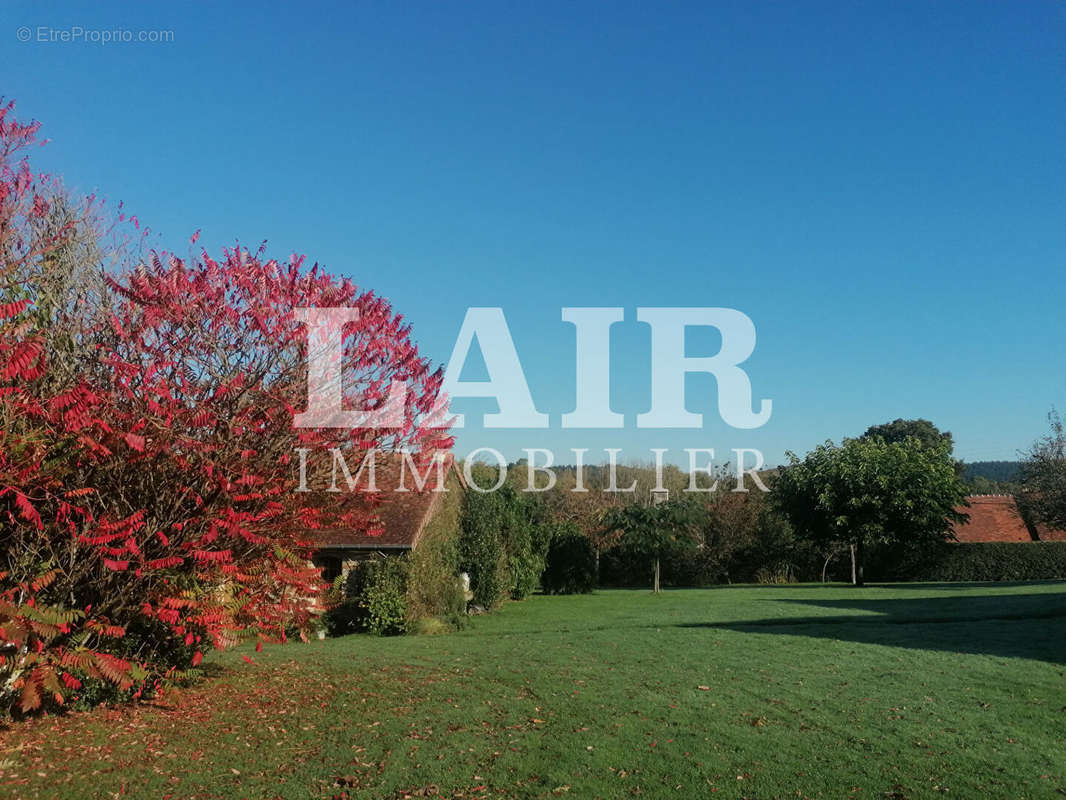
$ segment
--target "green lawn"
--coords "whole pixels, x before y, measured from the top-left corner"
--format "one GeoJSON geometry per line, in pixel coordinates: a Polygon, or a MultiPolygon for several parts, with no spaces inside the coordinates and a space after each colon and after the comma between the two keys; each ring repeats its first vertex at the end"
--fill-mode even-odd
{"type": "Polygon", "coordinates": [[[255,661],[244,665],[240,652],[215,657],[217,676],[189,691],[169,693],[158,705],[22,723],[0,733],[2,797],[267,798],[535,797],[912,798],[1045,798],[1066,795],[1066,583],[1019,585],[899,585],[858,589],[807,585],[670,591],[659,597],[640,591],[606,591],[584,597],[537,597],[472,621],[469,630],[446,636],[379,639],[364,636],[243,651],[255,661]]]}

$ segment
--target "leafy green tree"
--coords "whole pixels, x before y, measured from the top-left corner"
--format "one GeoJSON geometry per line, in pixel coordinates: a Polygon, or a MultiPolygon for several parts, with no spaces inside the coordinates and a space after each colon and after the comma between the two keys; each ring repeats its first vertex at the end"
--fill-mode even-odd
{"type": "Polygon", "coordinates": [[[470,491],[464,496],[461,532],[459,546],[460,568],[469,574],[474,603],[490,610],[503,602],[507,581],[506,557],[502,533],[504,522],[504,510],[495,493],[481,493],[470,491]]]}
{"type": "Polygon", "coordinates": [[[662,559],[681,551],[696,548],[700,542],[700,509],[693,503],[686,500],[674,500],[652,505],[634,504],[609,510],[604,516],[604,527],[610,531],[620,531],[622,546],[652,562],[653,582],[653,593],[660,593],[660,564],[662,559]]]}
{"type": "Polygon", "coordinates": [[[774,487],[775,501],[798,533],[821,546],[848,545],[853,555],[853,584],[863,585],[863,550],[870,543],[893,543],[922,549],[953,537],[952,523],[967,518],[954,509],[964,503],[966,491],[951,457],[949,442],[925,443],[913,436],[892,442],[879,437],[848,439],[838,446],[828,441],[809,453],[802,461],[790,452],[790,466],[780,468],[774,487]]]}
{"type": "MultiPolygon", "coordinates": [[[[899,418],[891,422],[870,426],[861,438],[866,439],[878,438],[888,443],[904,442],[908,439],[916,439],[922,446],[933,448],[946,444],[949,455],[953,452],[953,435],[949,432],[941,432],[931,421],[921,418],[907,420],[899,418]]],[[[953,467],[960,478],[965,472],[965,464],[960,460],[953,460],[953,467]]]]}
{"type": "MultiPolygon", "coordinates": [[[[460,567],[470,575],[474,602],[486,609],[495,608],[507,596],[514,600],[524,599],[535,590],[543,572],[553,528],[537,497],[517,492],[507,484],[495,491],[482,493],[473,491],[467,493],[464,499],[459,547],[460,567]]],[[[493,477],[483,485],[492,485],[493,477]]]]}
{"type": "Polygon", "coordinates": [[[1066,530],[1066,426],[1057,411],[1053,410],[1048,414],[1051,431],[1034,444],[1026,455],[1021,472],[1023,490],[1018,497],[1023,514],[1033,523],[1053,529],[1066,530]]]}
{"type": "Polygon", "coordinates": [[[922,418],[907,420],[899,418],[891,422],[870,426],[861,438],[866,439],[880,438],[887,443],[896,443],[903,442],[909,438],[916,438],[923,446],[935,448],[943,444],[947,445],[949,455],[953,449],[953,438],[951,432],[942,432],[930,421],[922,418]]]}
{"type": "Polygon", "coordinates": [[[509,579],[508,592],[512,600],[521,600],[531,595],[538,585],[545,566],[548,549],[554,532],[554,526],[549,520],[540,502],[535,496],[519,493],[506,486],[494,493],[503,501],[505,509],[504,545],[507,556],[509,579]]]}

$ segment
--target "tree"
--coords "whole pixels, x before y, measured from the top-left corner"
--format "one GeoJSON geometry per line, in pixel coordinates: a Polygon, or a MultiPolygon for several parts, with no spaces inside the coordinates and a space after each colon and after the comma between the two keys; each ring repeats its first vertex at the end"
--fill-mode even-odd
{"type": "Polygon", "coordinates": [[[634,504],[608,510],[603,517],[603,526],[606,531],[620,531],[622,546],[651,562],[653,579],[653,593],[660,593],[660,564],[662,559],[679,551],[695,548],[699,543],[699,508],[688,500],[673,500],[654,505],[634,504]]]}
{"type": "MultiPolygon", "coordinates": [[[[930,421],[922,418],[907,420],[899,418],[891,422],[878,425],[870,426],[861,438],[866,439],[879,438],[886,442],[891,443],[903,442],[909,438],[916,439],[922,446],[935,448],[943,444],[947,446],[947,451],[950,455],[953,451],[953,435],[949,432],[942,432],[930,421]]],[[[953,464],[957,474],[961,477],[965,471],[965,464],[960,460],[953,460],[953,464]]]]}
{"type": "MultiPolygon", "coordinates": [[[[608,512],[634,502],[648,504],[654,501],[653,489],[659,482],[654,465],[633,463],[616,465],[614,482],[619,489],[626,489],[635,484],[634,491],[611,490],[611,470],[605,465],[585,465],[582,471],[581,490],[577,491],[577,469],[572,466],[555,467],[556,481],[553,487],[539,494],[553,519],[564,524],[573,523],[589,539],[594,553],[595,573],[594,584],[599,585],[601,556],[609,552],[620,543],[621,531],[606,528],[603,523],[608,512]]],[[[680,496],[688,484],[688,476],[674,465],[665,464],[661,476],[662,485],[671,495],[680,496]]],[[[528,487],[528,477],[525,468],[509,471],[509,479],[513,477],[515,488],[528,487]]]]}
{"type": "MultiPolygon", "coordinates": [[[[512,600],[523,600],[535,590],[545,566],[545,561],[553,529],[536,497],[517,492],[510,486],[504,485],[495,491],[487,492],[470,491],[463,497],[462,532],[459,543],[460,567],[469,574],[474,602],[486,609],[497,607],[507,594],[512,600]]],[[[485,465],[474,465],[475,483],[482,479],[477,474],[494,476],[485,480],[487,486],[495,482],[495,470],[485,465]]]]}
{"type": "Polygon", "coordinates": [[[899,418],[891,422],[870,426],[861,438],[866,439],[879,438],[888,443],[904,442],[907,438],[915,438],[924,446],[934,448],[946,443],[949,454],[953,449],[953,438],[951,432],[942,432],[930,421],[922,418],[907,420],[899,418]]]}
{"type": "Polygon", "coordinates": [[[442,375],[420,357],[400,319],[387,302],[294,257],[284,264],[238,248],[189,261],[156,252],[130,272],[99,275],[98,291],[87,297],[61,272],[79,264],[68,235],[79,223],[46,224],[70,215],[49,200],[48,189],[16,155],[36,134],[36,126],[16,123],[8,106],[0,112],[0,550],[0,704],[32,711],[46,702],[60,704],[88,678],[139,692],[178,670],[197,665],[209,647],[224,647],[252,635],[275,641],[310,627],[324,583],[309,562],[308,531],[331,521],[369,528],[374,509],[341,501],[329,515],[296,491],[295,449],[407,447],[426,456],[451,444],[447,432],[420,424],[437,401],[442,375]],[[373,405],[394,378],[409,386],[402,429],[294,429],[293,414],[305,404],[308,335],[297,318],[297,308],[358,307],[361,316],[343,332],[347,399],[373,405]]]}
{"type": "Polygon", "coordinates": [[[802,460],[789,452],[790,465],[780,468],[774,488],[775,501],[798,533],[822,547],[846,544],[853,553],[853,584],[863,585],[863,551],[870,542],[895,543],[919,548],[954,537],[951,524],[968,519],[955,509],[965,502],[966,488],[957,475],[947,441],[926,445],[913,436],[894,442],[865,437],[845,440],[839,447],[828,441],[811,452],[802,460]]]}
{"type": "Polygon", "coordinates": [[[127,686],[133,683],[133,665],[106,652],[110,643],[125,632],[90,605],[76,605],[55,589],[65,570],[77,563],[57,560],[46,530],[58,532],[72,540],[87,524],[106,524],[106,520],[94,520],[78,499],[84,494],[78,487],[63,485],[63,473],[79,459],[77,433],[87,424],[79,408],[85,401],[85,390],[74,380],[78,359],[52,359],[66,367],[67,381],[62,380],[49,362],[50,346],[70,341],[53,326],[57,316],[67,313],[79,298],[70,294],[72,261],[68,256],[92,215],[92,200],[80,206],[65,202],[56,179],[32,172],[25,150],[36,140],[40,124],[16,119],[13,103],[0,104],[0,557],[0,710],[19,705],[24,712],[40,707],[47,696],[58,704],[87,677],[127,686]]]}
{"type": "Polygon", "coordinates": [[[611,509],[620,507],[630,495],[605,491],[594,482],[601,477],[599,472],[589,471],[593,482],[583,481],[584,491],[575,491],[577,472],[570,468],[558,469],[555,487],[543,494],[545,506],[556,521],[563,525],[574,525],[589,541],[593,554],[593,585],[599,585],[601,555],[616,546],[621,534],[616,530],[606,530],[603,524],[604,515],[611,509]]]}
{"type": "Polygon", "coordinates": [[[546,594],[574,594],[591,592],[595,584],[595,554],[592,542],[580,530],[574,523],[556,523],[545,561],[545,568],[541,578],[541,585],[546,594]]]}
{"type": "Polygon", "coordinates": [[[1024,459],[1021,470],[1022,490],[1018,497],[1022,512],[1032,523],[1052,529],[1066,530],[1066,427],[1060,415],[1053,409],[1048,416],[1050,432],[1033,444],[1024,459]]]}

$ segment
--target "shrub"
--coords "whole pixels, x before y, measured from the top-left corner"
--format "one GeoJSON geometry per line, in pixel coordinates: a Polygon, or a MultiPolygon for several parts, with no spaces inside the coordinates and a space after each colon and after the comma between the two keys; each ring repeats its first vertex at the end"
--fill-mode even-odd
{"type": "Polygon", "coordinates": [[[365,611],[361,603],[363,573],[357,567],[352,569],[345,575],[338,576],[323,597],[327,610],[323,616],[323,622],[328,636],[341,636],[366,630],[365,611]]]}
{"type": "Polygon", "coordinates": [[[403,633],[408,629],[407,598],[409,579],[409,566],[407,555],[353,564],[346,576],[337,579],[334,585],[334,602],[326,615],[326,628],[331,636],[366,631],[381,635],[391,635],[403,633]]]}
{"type": "Polygon", "coordinates": [[[365,563],[360,568],[364,575],[361,603],[366,612],[366,629],[379,635],[391,635],[403,633],[407,630],[407,613],[406,602],[409,572],[407,557],[394,557],[365,563]]]}
{"type": "Polygon", "coordinates": [[[761,505],[752,522],[751,536],[732,553],[727,564],[728,579],[732,582],[747,583],[760,583],[787,577],[794,581],[819,581],[824,557],[810,541],[796,536],[788,522],[767,500],[765,494],[755,500],[761,505]]]}
{"type": "Polygon", "coordinates": [[[791,563],[787,561],[779,561],[767,566],[760,568],[755,575],[755,582],[761,584],[787,584],[796,582],[791,563]]]}
{"type": "Polygon", "coordinates": [[[409,625],[408,632],[417,635],[434,635],[447,633],[453,630],[453,626],[441,619],[436,617],[424,617],[418,619],[409,625]]]}
{"type": "Polygon", "coordinates": [[[590,593],[594,588],[596,569],[596,555],[591,541],[573,525],[561,525],[555,532],[548,549],[545,569],[541,579],[541,584],[544,591],[550,594],[569,594],[590,593]]]}
{"type": "Polygon", "coordinates": [[[462,495],[457,481],[451,474],[444,486],[449,490],[441,494],[437,500],[439,505],[420,537],[418,545],[409,556],[409,574],[407,604],[407,612],[409,627],[424,619],[437,619],[455,629],[463,627],[466,620],[466,600],[459,576],[459,536],[461,523],[462,495]]]}

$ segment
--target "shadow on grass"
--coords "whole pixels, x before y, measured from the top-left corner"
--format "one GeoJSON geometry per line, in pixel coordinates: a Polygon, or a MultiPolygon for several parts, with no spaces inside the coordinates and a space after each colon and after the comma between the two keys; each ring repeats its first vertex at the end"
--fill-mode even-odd
{"type": "MultiPolygon", "coordinates": [[[[845,610],[858,613],[783,616],[745,621],[694,623],[679,623],[679,628],[711,628],[753,633],[794,635],[890,646],[1041,660],[1056,663],[1066,663],[1066,593],[1035,595],[993,595],[909,598],[799,599],[781,599],[773,602],[802,606],[845,610]]],[[[944,584],[958,589],[961,584],[944,584]]]]}
{"type": "MultiPolygon", "coordinates": [[[[800,591],[804,593],[836,592],[842,589],[853,589],[858,592],[875,589],[954,592],[971,589],[1004,589],[1025,587],[1060,586],[1066,592],[1066,580],[1047,580],[964,582],[911,582],[903,583],[867,582],[863,587],[856,587],[849,582],[840,581],[797,583],[724,583],[704,585],[674,585],[664,581],[663,588],[665,592],[693,592],[742,590],[787,591],[800,591]]],[[[623,592],[637,594],[651,594],[651,586],[620,586],[604,585],[596,588],[591,594],[600,594],[604,592],[623,592]]],[[[548,597],[552,596],[538,590],[535,595],[548,597]]]]}

